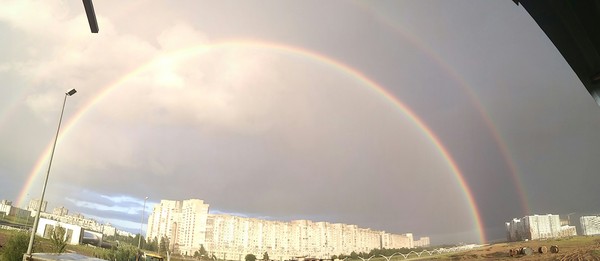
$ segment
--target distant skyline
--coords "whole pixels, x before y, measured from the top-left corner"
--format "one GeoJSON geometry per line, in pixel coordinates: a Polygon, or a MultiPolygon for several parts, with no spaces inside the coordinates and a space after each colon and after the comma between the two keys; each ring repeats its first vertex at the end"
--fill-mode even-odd
{"type": "Polygon", "coordinates": [[[0,36],[0,123],[0,197],[23,207],[32,199],[39,198],[49,150],[57,124],[64,92],[75,87],[77,94],[69,98],[46,193],[48,209],[63,206],[74,212],[133,231],[139,229],[144,197],[149,196],[144,217],[160,199],[200,198],[211,204],[211,211],[286,221],[294,219],[346,223],[379,230],[430,236],[433,244],[488,241],[504,238],[505,221],[530,214],[600,214],[596,201],[600,196],[595,155],[600,154],[600,110],[564,59],[525,10],[511,1],[249,1],[241,2],[227,1],[95,1],[94,5],[100,31],[91,35],[81,2],[0,0],[0,36]]]}

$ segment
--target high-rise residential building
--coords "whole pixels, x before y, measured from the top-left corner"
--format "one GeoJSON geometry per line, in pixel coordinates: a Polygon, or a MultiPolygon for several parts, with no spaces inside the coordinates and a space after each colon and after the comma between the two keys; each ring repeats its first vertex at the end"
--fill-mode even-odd
{"type": "Polygon", "coordinates": [[[198,251],[205,243],[206,225],[209,207],[209,205],[198,199],[192,199],[188,200],[184,200],[182,203],[180,222],[178,226],[178,237],[179,251],[184,255],[193,255],[195,251],[198,251]]]}
{"type": "Polygon", "coordinates": [[[576,235],[576,231],[574,226],[561,226],[559,215],[547,214],[549,215],[536,215],[526,216],[520,219],[515,218],[510,222],[506,222],[507,239],[510,241],[532,240],[554,238],[576,235]]]}
{"type": "Polygon", "coordinates": [[[417,247],[429,247],[430,245],[430,238],[428,237],[420,237],[419,240],[415,240],[414,242],[414,246],[417,247]]]}
{"type": "Polygon", "coordinates": [[[600,216],[582,216],[581,218],[580,216],[580,221],[583,235],[599,235],[600,233],[600,216]]]}
{"type": "Polygon", "coordinates": [[[209,205],[198,199],[191,199],[182,201],[162,200],[158,205],[154,206],[153,212],[149,215],[148,222],[147,239],[151,240],[156,237],[159,243],[163,237],[169,240],[169,249],[185,255],[192,256],[194,252],[199,250],[201,246],[205,244],[206,227],[209,205]]]}
{"type": "Polygon", "coordinates": [[[170,242],[170,249],[184,255],[191,256],[203,246],[208,253],[218,259],[231,260],[243,260],[248,253],[260,257],[266,252],[272,260],[287,260],[302,256],[324,259],[334,255],[347,254],[354,252],[368,252],[376,248],[412,248],[415,244],[412,233],[400,235],[358,227],[354,225],[324,222],[315,222],[308,220],[295,220],[288,222],[267,220],[235,216],[223,214],[208,214],[208,205],[200,199],[177,201],[163,200],[155,206],[148,220],[148,240],[155,238],[159,241],[163,237],[170,242]]]}
{"type": "MultiPolygon", "coordinates": [[[[38,199],[31,199],[29,203],[27,209],[27,210],[32,211],[37,211],[40,203],[40,200],[38,199]]],[[[49,202],[45,201],[42,203],[41,212],[46,212],[47,204],[49,202]]]]}
{"type": "Polygon", "coordinates": [[[289,222],[273,221],[219,214],[209,214],[207,222],[206,247],[207,251],[220,259],[233,260],[242,260],[249,253],[260,256],[267,252],[270,258],[276,260],[286,260],[301,256],[308,256],[322,259],[329,258],[334,255],[347,254],[353,252],[368,252],[375,248],[392,247],[392,243],[382,246],[382,236],[395,239],[393,246],[397,248],[409,248],[412,241],[412,234],[396,235],[374,230],[362,228],[352,225],[324,222],[315,222],[308,220],[296,220],[289,222]]]}
{"type": "Polygon", "coordinates": [[[383,233],[381,237],[381,242],[382,248],[390,249],[409,248],[413,248],[414,246],[414,242],[412,233],[403,234],[399,235],[400,234],[383,233]]]}
{"type": "Polygon", "coordinates": [[[181,201],[165,200],[161,200],[159,204],[154,206],[153,211],[148,218],[148,223],[146,239],[151,240],[157,238],[158,242],[161,242],[161,238],[165,237],[171,240],[176,239],[177,226],[175,225],[179,219],[181,206],[181,201]]]}
{"type": "Polygon", "coordinates": [[[52,214],[55,215],[60,216],[64,216],[68,215],[68,209],[67,209],[64,207],[60,207],[58,208],[54,208],[52,214]]]}

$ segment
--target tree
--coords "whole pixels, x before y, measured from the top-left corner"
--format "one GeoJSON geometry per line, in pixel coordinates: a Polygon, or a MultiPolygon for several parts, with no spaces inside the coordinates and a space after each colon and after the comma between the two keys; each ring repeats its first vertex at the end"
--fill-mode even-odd
{"type": "Polygon", "coordinates": [[[135,260],[137,253],[137,248],[132,245],[122,245],[124,246],[119,246],[114,252],[112,255],[114,255],[114,260],[135,260]]]}
{"type": "Polygon", "coordinates": [[[245,257],[245,261],[256,261],[257,258],[256,257],[254,254],[247,254],[245,257]]]}
{"type": "Polygon", "coordinates": [[[358,254],[354,251],[352,251],[350,255],[350,258],[353,259],[358,259],[358,254]]]}
{"type": "Polygon", "coordinates": [[[193,257],[195,258],[204,260],[209,259],[209,258],[208,254],[203,245],[202,243],[201,246],[199,250],[194,252],[194,253],[193,257]]]}
{"type": "Polygon", "coordinates": [[[23,256],[27,251],[29,240],[29,236],[25,233],[18,233],[13,235],[3,247],[2,256],[4,260],[12,261],[13,260],[23,260],[23,256]]]}
{"type": "Polygon", "coordinates": [[[53,252],[58,253],[60,253],[59,254],[64,252],[67,245],[67,240],[66,235],[65,237],[66,231],[64,227],[63,229],[60,225],[54,228],[50,237],[53,252]]]}
{"type": "Polygon", "coordinates": [[[141,249],[147,249],[146,244],[147,246],[147,243],[145,239],[145,237],[143,237],[139,234],[136,234],[131,243],[133,245],[137,246],[139,244],[141,249]],[[141,240],[140,238],[141,236],[141,240]]]}
{"type": "Polygon", "coordinates": [[[157,252],[158,250],[158,242],[155,236],[152,240],[148,240],[147,244],[145,249],[150,251],[154,251],[157,252]]]}
{"type": "Polygon", "coordinates": [[[337,255],[333,255],[332,254],[331,259],[334,260],[338,259],[338,256],[337,255]]]}
{"type": "Polygon", "coordinates": [[[169,249],[169,242],[168,238],[164,237],[161,237],[160,242],[158,249],[159,254],[166,254],[166,253],[169,249]]]}
{"type": "Polygon", "coordinates": [[[199,254],[200,258],[204,259],[207,258],[208,258],[208,254],[203,245],[202,243],[199,250],[199,254]]]}
{"type": "Polygon", "coordinates": [[[270,260],[269,257],[268,253],[266,251],[263,255],[263,260],[270,260]]]}

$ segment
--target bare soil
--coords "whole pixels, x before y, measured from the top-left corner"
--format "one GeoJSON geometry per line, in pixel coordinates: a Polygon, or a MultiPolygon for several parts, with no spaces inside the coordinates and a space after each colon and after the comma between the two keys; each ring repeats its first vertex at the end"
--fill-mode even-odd
{"type": "Polygon", "coordinates": [[[470,260],[517,260],[521,261],[532,260],[600,260],[600,237],[594,237],[578,236],[578,237],[550,240],[537,240],[520,242],[502,243],[489,245],[476,249],[459,253],[442,256],[432,259],[470,260]],[[519,249],[523,247],[527,247],[532,249],[533,253],[529,255],[518,254],[513,256],[510,255],[510,249],[519,249]],[[553,245],[558,247],[559,253],[551,253],[550,249],[553,245]],[[547,252],[543,253],[538,252],[539,248],[543,246],[547,246],[547,252]]]}

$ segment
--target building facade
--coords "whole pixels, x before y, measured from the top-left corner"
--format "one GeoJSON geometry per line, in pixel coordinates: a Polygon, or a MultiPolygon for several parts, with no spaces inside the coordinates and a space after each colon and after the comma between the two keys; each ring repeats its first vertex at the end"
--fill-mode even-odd
{"type": "Polygon", "coordinates": [[[151,240],[155,238],[160,242],[163,237],[169,239],[169,249],[184,255],[192,256],[194,252],[199,250],[201,246],[205,244],[205,237],[209,205],[198,199],[190,199],[181,201],[163,200],[157,205],[154,208],[148,219],[147,240],[151,240]]]}
{"type": "Polygon", "coordinates": [[[161,200],[159,204],[154,206],[153,211],[149,216],[148,219],[147,235],[146,236],[149,241],[156,237],[160,243],[160,239],[164,237],[172,240],[176,240],[177,228],[176,224],[178,219],[179,219],[181,206],[181,201],[161,200]]]}
{"type": "Polygon", "coordinates": [[[58,208],[54,208],[52,214],[55,215],[60,216],[64,216],[68,215],[68,209],[67,209],[64,207],[60,207],[58,208]]]}
{"type": "Polygon", "coordinates": [[[582,216],[581,218],[580,216],[580,221],[583,235],[600,235],[600,216],[582,216]]]}
{"type": "Polygon", "coordinates": [[[430,245],[430,238],[428,237],[420,237],[419,240],[415,240],[414,243],[414,247],[429,247],[430,245]]]}
{"type": "Polygon", "coordinates": [[[253,254],[261,257],[266,251],[272,260],[287,260],[302,256],[307,256],[322,259],[327,259],[334,255],[347,254],[353,252],[367,252],[376,248],[412,248],[412,234],[397,235],[345,224],[324,222],[315,222],[308,220],[294,220],[290,222],[273,221],[219,214],[221,215],[209,214],[207,224],[206,243],[205,247],[208,252],[220,259],[231,260],[243,260],[246,254],[253,254]]]}
{"type": "Polygon", "coordinates": [[[206,228],[209,205],[204,203],[203,200],[193,199],[182,201],[178,227],[178,238],[177,242],[179,251],[181,254],[191,256],[205,244],[205,240],[206,228]]]}
{"type": "MultiPolygon", "coordinates": [[[[38,199],[33,199],[32,201],[31,199],[28,205],[27,210],[32,211],[32,213],[37,212],[40,202],[40,200],[38,199]]],[[[45,201],[42,204],[41,208],[41,212],[46,212],[47,204],[49,202],[45,201]]]]}
{"type": "MultiPolygon", "coordinates": [[[[415,247],[415,244],[412,233],[402,234],[394,234],[383,232],[381,234],[381,247],[379,248],[394,249],[407,248],[411,248],[415,247]]],[[[372,248],[366,251],[366,252],[370,251],[372,248]]]]}
{"type": "Polygon", "coordinates": [[[174,251],[184,255],[191,256],[203,246],[210,255],[219,259],[230,260],[243,260],[248,253],[261,258],[266,251],[272,260],[288,260],[303,256],[322,259],[329,258],[334,255],[347,254],[354,252],[368,252],[376,248],[414,248],[413,235],[409,233],[400,235],[363,228],[353,225],[305,220],[294,220],[289,222],[275,221],[221,214],[208,214],[208,205],[200,200],[188,200],[180,201],[162,200],[154,208],[148,219],[148,226],[147,239],[157,238],[160,243],[160,237],[166,237],[170,243],[170,248],[174,251]]]}
{"type": "Polygon", "coordinates": [[[559,215],[547,214],[549,215],[536,215],[526,216],[520,219],[516,218],[506,224],[507,239],[510,241],[517,241],[528,240],[545,239],[572,236],[576,235],[576,230],[574,226],[561,226],[559,215]]]}

